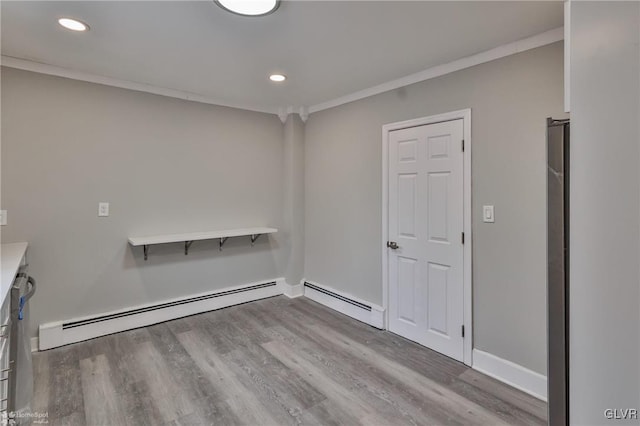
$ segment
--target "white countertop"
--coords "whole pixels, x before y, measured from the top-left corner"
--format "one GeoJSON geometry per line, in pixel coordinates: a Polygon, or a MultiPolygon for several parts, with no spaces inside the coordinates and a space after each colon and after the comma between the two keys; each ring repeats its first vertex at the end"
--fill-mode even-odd
{"type": "Polygon", "coordinates": [[[22,263],[28,246],[29,245],[25,242],[18,243],[2,244],[0,246],[0,267],[1,271],[0,286],[0,305],[3,303],[22,263]]]}

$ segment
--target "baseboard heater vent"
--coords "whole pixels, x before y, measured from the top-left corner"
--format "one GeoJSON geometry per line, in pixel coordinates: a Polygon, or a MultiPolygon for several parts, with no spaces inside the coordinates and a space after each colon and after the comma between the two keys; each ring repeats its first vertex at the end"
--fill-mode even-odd
{"type": "Polygon", "coordinates": [[[283,294],[286,282],[281,277],[217,290],[211,292],[196,294],[183,298],[171,299],[145,305],[131,306],[120,311],[102,312],[92,316],[81,318],[69,318],[65,320],[39,324],[39,349],[44,350],[115,333],[147,326],[193,315],[216,310],[283,294]]]}
{"type": "Polygon", "coordinates": [[[190,298],[164,303],[158,304],[130,310],[77,321],[67,322],[62,324],[62,329],[64,330],[87,325],[129,316],[152,311],[191,303],[215,298],[223,296],[276,286],[276,280],[271,282],[263,283],[245,287],[190,298]]]}
{"type": "Polygon", "coordinates": [[[331,297],[335,298],[370,312],[372,311],[372,307],[357,301],[328,290],[315,285],[308,282],[304,282],[304,286],[327,295],[331,297]]]}

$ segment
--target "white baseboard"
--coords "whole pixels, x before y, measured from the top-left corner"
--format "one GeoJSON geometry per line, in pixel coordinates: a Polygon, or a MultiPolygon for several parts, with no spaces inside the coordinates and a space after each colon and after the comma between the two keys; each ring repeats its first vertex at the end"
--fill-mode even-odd
{"type": "Polygon", "coordinates": [[[384,309],[379,306],[351,295],[329,287],[307,280],[303,279],[304,291],[304,296],[326,306],[346,315],[380,329],[384,329],[384,309]],[[318,289],[316,289],[304,284],[305,282],[318,289]]]}
{"type": "Polygon", "coordinates": [[[39,347],[39,341],[38,337],[32,337],[30,340],[31,352],[37,352],[39,347]]]}
{"type": "Polygon", "coordinates": [[[296,298],[304,295],[304,283],[302,280],[302,282],[296,285],[292,285],[287,283],[288,282],[283,282],[283,294],[289,298],[296,298]]]}
{"type": "Polygon", "coordinates": [[[173,299],[151,304],[132,307],[125,309],[93,316],[49,323],[40,325],[38,347],[41,351],[118,332],[151,325],[170,320],[240,304],[283,294],[285,287],[284,279],[280,278],[261,282],[231,287],[210,292],[194,295],[184,298],[173,299]]]}
{"type": "Polygon", "coordinates": [[[547,401],[547,377],[541,374],[528,369],[522,366],[480,350],[474,348],[473,353],[473,364],[472,368],[480,372],[503,382],[509,385],[533,396],[543,401],[547,401]]]}

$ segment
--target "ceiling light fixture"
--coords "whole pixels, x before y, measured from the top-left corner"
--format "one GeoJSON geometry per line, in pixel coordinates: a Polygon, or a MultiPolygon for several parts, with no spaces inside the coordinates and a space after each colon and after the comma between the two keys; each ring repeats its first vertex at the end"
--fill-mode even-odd
{"type": "Polygon", "coordinates": [[[233,13],[244,16],[263,16],[274,12],[280,6],[280,0],[213,0],[222,8],[233,13]]]}
{"type": "Polygon", "coordinates": [[[65,28],[74,31],[83,32],[88,30],[89,26],[82,22],[75,19],[67,18],[58,18],[58,23],[65,28]]]}
{"type": "Polygon", "coordinates": [[[286,80],[286,76],[281,74],[273,74],[269,77],[271,81],[278,82],[282,82],[286,80]]]}

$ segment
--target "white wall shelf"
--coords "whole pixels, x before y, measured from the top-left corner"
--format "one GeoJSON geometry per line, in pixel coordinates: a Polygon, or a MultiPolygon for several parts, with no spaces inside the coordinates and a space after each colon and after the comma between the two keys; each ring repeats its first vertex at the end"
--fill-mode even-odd
{"type": "Polygon", "coordinates": [[[278,229],[263,227],[248,228],[214,231],[207,231],[190,233],[157,235],[140,237],[131,237],[127,240],[132,247],[143,246],[144,255],[144,259],[148,260],[148,251],[149,245],[184,242],[185,246],[185,254],[186,256],[193,241],[215,239],[219,239],[219,247],[220,251],[228,238],[235,237],[249,236],[251,241],[252,246],[260,235],[276,233],[278,229]]]}

